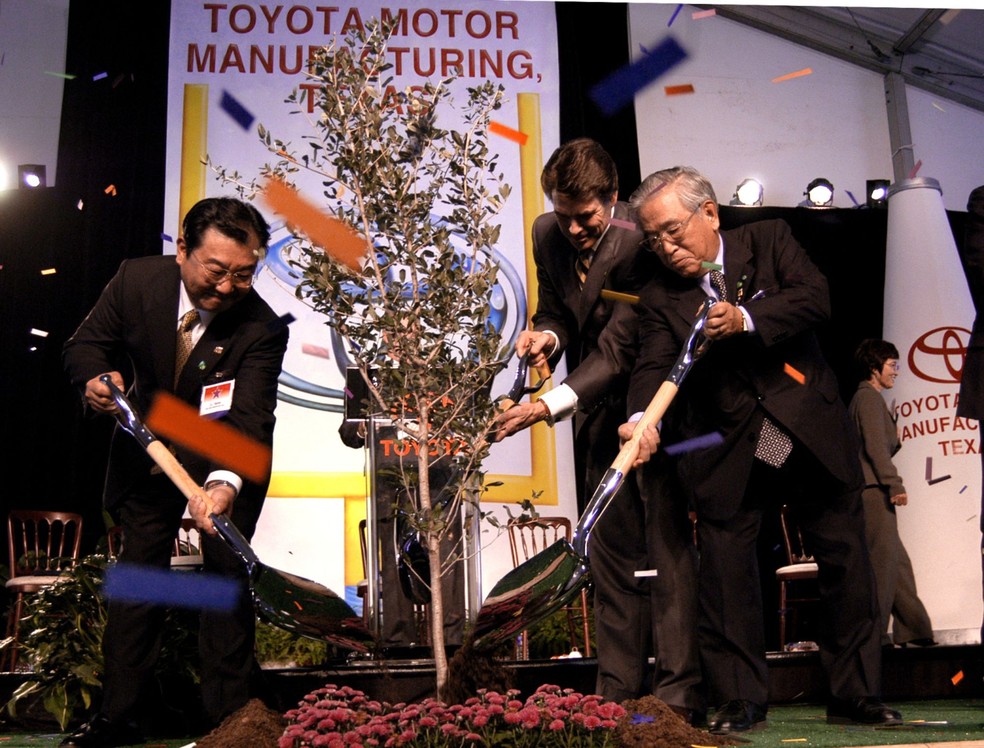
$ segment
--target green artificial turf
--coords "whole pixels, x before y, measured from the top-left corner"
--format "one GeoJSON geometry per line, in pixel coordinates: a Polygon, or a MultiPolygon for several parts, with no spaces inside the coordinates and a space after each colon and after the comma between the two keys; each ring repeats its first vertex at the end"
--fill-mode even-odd
{"type": "MultiPolygon", "coordinates": [[[[958,699],[894,703],[890,705],[900,710],[905,721],[902,726],[890,728],[872,728],[852,726],[827,725],[823,705],[776,705],[769,708],[767,727],[741,736],[741,740],[751,748],[844,748],[850,746],[882,746],[972,741],[984,748],[984,700],[958,699]]],[[[0,748],[54,748],[63,736],[59,733],[35,731],[30,733],[0,732],[0,748]]],[[[182,748],[194,743],[192,738],[162,740],[150,737],[143,748],[182,748]]]]}

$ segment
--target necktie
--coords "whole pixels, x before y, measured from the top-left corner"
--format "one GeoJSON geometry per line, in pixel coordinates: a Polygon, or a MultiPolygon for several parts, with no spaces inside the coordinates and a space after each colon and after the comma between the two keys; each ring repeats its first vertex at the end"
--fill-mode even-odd
{"type": "Polygon", "coordinates": [[[592,262],[594,253],[592,249],[579,252],[575,265],[575,269],[579,279],[579,283],[582,288],[585,284],[587,275],[592,262]]]}
{"type": "Polygon", "coordinates": [[[709,273],[709,278],[711,287],[716,293],[720,301],[727,301],[728,299],[727,291],[724,274],[721,270],[712,269],[709,273]]]}
{"type": "Polygon", "coordinates": [[[762,423],[762,428],[756,448],[755,457],[773,467],[781,467],[791,453],[793,446],[791,439],[787,433],[781,429],[770,419],[766,416],[762,423]]]}
{"type": "Polygon", "coordinates": [[[175,387],[192,349],[194,347],[191,330],[199,320],[199,314],[196,308],[184,313],[179,323],[177,333],[176,355],[175,364],[175,387]]]}

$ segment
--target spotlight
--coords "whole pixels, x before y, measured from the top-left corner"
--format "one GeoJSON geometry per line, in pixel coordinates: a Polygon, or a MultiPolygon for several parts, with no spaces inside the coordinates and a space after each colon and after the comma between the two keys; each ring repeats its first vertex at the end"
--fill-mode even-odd
{"type": "Polygon", "coordinates": [[[758,206],[762,205],[763,199],[763,187],[758,181],[749,178],[742,181],[737,187],[730,204],[744,206],[758,206]]]}
{"type": "Polygon", "coordinates": [[[890,184],[890,180],[884,179],[866,180],[866,205],[870,208],[883,208],[887,206],[888,190],[890,184]]]}
{"type": "Polygon", "coordinates": [[[830,181],[824,178],[816,178],[808,184],[805,194],[807,199],[805,203],[806,207],[832,207],[834,187],[830,181]]]}
{"type": "Polygon", "coordinates": [[[24,164],[18,166],[18,182],[20,187],[30,189],[46,187],[46,169],[45,165],[33,164],[24,164]]]}

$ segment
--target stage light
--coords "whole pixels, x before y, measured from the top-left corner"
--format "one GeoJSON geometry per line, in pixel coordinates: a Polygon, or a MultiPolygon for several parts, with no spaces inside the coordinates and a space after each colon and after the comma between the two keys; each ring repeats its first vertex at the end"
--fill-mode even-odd
{"type": "Polygon", "coordinates": [[[805,192],[807,200],[805,202],[806,207],[832,207],[834,187],[830,181],[824,178],[816,178],[809,183],[805,192]]]}
{"type": "Polygon", "coordinates": [[[763,187],[757,180],[748,178],[742,181],[737,187],[730,204],[744,206],[758,206],[762,205],[763,199],[763,187]]]}
{"type": "Polygon", "coordinates": [[[888,192],[890,184],[890,180],[884,179],[866,180],[866,205],[870,208],[883,208],[887,206],[888,192]]]}
{"type": "Polygon", "coordinates": [[[46,169],[45,165],[33,164],[18,165],[18,183],[21,188],[32,189],[46,187],[46,169]]]}

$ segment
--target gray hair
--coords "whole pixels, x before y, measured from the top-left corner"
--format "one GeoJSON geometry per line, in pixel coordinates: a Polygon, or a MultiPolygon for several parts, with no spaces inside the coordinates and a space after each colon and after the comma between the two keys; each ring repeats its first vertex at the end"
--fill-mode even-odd
{"type": "Polygon", "coordinates": [[[629,198],[629,204],[633,212],[637,213],[646,202],[660,190],[670,185],[674,187],[682,205],[689,210],[695,210],[707,200],[717,203],[715,192],[709,180],[692,167],[677,166],[672,168],[660,170],[647,176],[629,198]]]}

